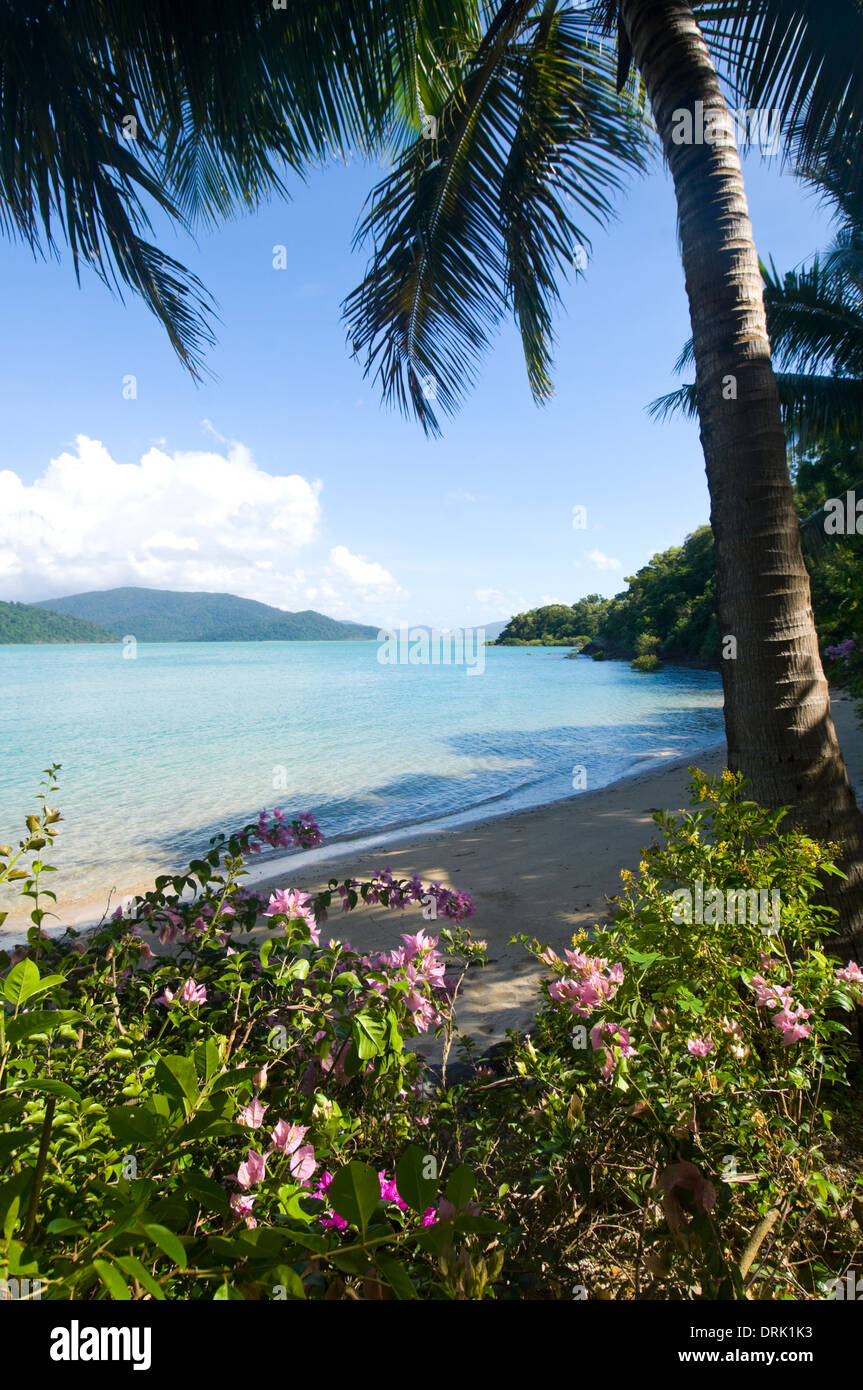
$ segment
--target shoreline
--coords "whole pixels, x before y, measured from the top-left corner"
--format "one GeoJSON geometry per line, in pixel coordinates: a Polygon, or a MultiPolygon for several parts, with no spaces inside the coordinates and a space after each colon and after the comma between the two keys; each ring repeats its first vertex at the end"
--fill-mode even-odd
{"type": "MultiPolygon", "coordinates": [[[[364,879],[387,867],[400,879],[418,873],[423,880],[470,892],[476,911],[468,922],[476,937],[488,942],[488,964],[465,979],[456,1009],[459,1031],[473,1038],[480,1054],[504,1038],[507,1030],[529,1031],[537,1005],[537,986],[544,972],[511,937],[524,933],[559,951],[569,945],[573,931],[590,928],[608,915],[608,899],[619,891],[621,869],[637,867],[641,849],[659,833],[651,815],[660,808],[676,814],[688,806],[688,766],[716,774],[725,764],[725,741],[682,756],[669,750],[663,763],[655,753],[640,759],[654,765],[635,768],[608,785],[537,805],[455,823],[453,818],[394,828],[388,832],[333,841],[310,851],[293,851],[254,865],[242,882],[262,893],[290,886],[314,893],[327,887],[329,879],[347,876],[364,879]]],[[[345,916],[336,903],[321,931],[322,939],[347,939],[362,952],[390,949],[399,943],[401,931],[417,930],[419,913],[404,914],[378,905],[361,905],[345,916]]],[[[837,693],[831,702],[834,720],[854,790],[863,805],[863,729],[856,721],[852,699],[837,693]]],[[[432,1062],[440,1056],[441,1042],[423,1034],[412,1046],[432,1062]]],[[[24,931],[14,928],[1,934],[4,947],[23,939],[24,931]]],[[[425,930],[437,934],[434,921],[425,930]]]]}
{"type": "MultiPolygon", "coordinates": [[[[347,859],[357,862],[370,854],[385,854],[417,839],[446,839],[472,829],[496,825],[590,799],[628,783],[649,780],[653,775],[682,770],[696,762],[699,766],[725,749],[724,738],[684,755],[669,747],[633,755],[633,764],[621,775],[604,785],[494,811],[489,808],[517,799],[524,788],[494,796],[457,811],[444,814],[433,813],[421,819],[387,825],[369,832],[335,835],[313,850],[291,850],[269,855],[261,862],[247,860],[246,887],[259,889],[277,886],[288,876],[324,884],[333,874],[320,877],[326,866],[347,859]],[[299,875],[294,873],[294,865],[302,865],[299,875]]],[[[151,877],[130,878],[125,886],[114,885],[98,896],[73,899],[61,912],[61,925],[43,924],[49,935],[61,935],[69,926],[77,930],[92,930],[120,904],[151,889],[155,875],[169,870],[159,867],[151,877]]],[[[22,924],[0,929],[0,944],[14,946],[26,940],[26,929],[22,924]]]]}

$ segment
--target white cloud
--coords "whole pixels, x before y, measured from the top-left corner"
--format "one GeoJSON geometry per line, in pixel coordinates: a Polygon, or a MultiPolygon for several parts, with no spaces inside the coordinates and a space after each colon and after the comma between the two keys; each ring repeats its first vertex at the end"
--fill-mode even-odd
{"type": "Polygon", "coordinates": [[[329,600],[328,611],[348,607],[352,601],[366,609],[377,602],[379,612],[380,605],[400,601],[409,597],[408,592],[400,587],[392,575],[380,564],[351,552],[343,545],[338,545],[330,550],[330,565],[322,580],[321,591],[329,600]],[[348,589],[345,595],[344,590],[347,583],[348,589]]]}
{"type": "Polygon", "coordinates": [[[376,621],[381,601],[402,595],[395,580],[382,566],[339,545],[317,559],[310,552],[321,530],[320,483],[296,473],[276,475],[260,467],[242,444],[226,442],[224,451],[170,452],[151,446],[137,464],[117,463],[101,442],[82,435],[76,439],[76,452],[61,453],[31,485],[10,470],[0,471],[0,595],[26,601],[124,585],[230,592],[286,608],[306,607],[314,596],[325,611],[376,621]],[[296,564],[303,551],[303,568],[296,564]]]}
{"type": "Polygon", "coordinates": [[[606,555],[598,549],[594,549],[589,554],[589,559],[595,568],[602,570],[621,570],[623,567],[621,562],[617,559],[606,555]]]}
{"type": "Polygon", "coordinates": [[[513,614],[524,610],[528,604],[523,596],[493,588],[484,588],[474,590],[474,596],[485,611],[484,616],[491,618],[508,618],[513,614]]]}

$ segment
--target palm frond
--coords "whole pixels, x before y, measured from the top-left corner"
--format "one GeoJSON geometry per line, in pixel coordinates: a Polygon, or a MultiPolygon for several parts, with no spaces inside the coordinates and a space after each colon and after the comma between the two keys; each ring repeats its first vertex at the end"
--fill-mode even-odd
{"type": "Polygon", "coordinates": [[[0,0],[0,232],[24,239],[36,254],[59,254],[65,241],[76,273],[89,264],[107,284],[132,288],[165,325],[182,363],[197,378],[212,334],[212,306],[199,282],[176,261],[160,253],[146,234],[155,207],[182,225],[212,221],[287,190],[285,179],[334,151],[366,150],[381,143],[392,126],[400,85],[411,54],[427,56],[450,14],[475,14],[476,0],[288,0],[281,6],[218,0],[48,0],[0,0]]]}
{"type": "Polygon", "coordinates": [[[797,451],[801,452],[828,441],[857,445],[863,436],[863,379],[826,375],[778,372],[777,382],[784,421],[797,451]]]}
{"type": "Polygon", "coordinates": [[[698,402],[696,388],[694,383],[689,383],[654,400],[648,407],[648,414],[654,419],[663,422],[675,415],[680,414],[689,419],[696,419],[698,415],[698,402]]]}
{"type": "Polygon", "coordinates": [[[550,394],[551,314],[560,273],[572,268],[575,254],[590,243],[576,216],[605,223],[627,171],[643,165],[644,133],[633,101],[617,97],[615,55],[599,49],[588,19],[551,1],[534,14],[535,4],[512,1],[500,9],[472,57],[455,76],[451,93],[438,114],[437,140],[415,141],[373,193],[356,240],[375,249],[364,280],[345,302],[344,311],[353,348],[381,385],[385,401],[414,412],[428,433],[440,432],[435,404],[451,415],[475,379],[478,364],[504,314],[513,310],[521,331],[531,387],[538,400],[550,394]]]}
{"type": "Polygon", "coordinates": [[[816,163],[827,146],[835,146],[837,127],[842,130],[842,145],[849,162],[850,186],[863,190],[863,38],[863,10],[857,0],[731,0],[699,0],[693,7],[715,59],[731,78],[737,98],[747,109],[780,111],[785,151],[796,165],[816,163]]]}
{"type": "Polygon", "coordinates": [[[863,375],[863,315],[860,295],[849,294],[844,275],[825,273],[817,256],[809,267],[780,276],[772,262],[769,267],[761,264],[769,333],[774,360],[779,367],[794,366],[805,372],[818,372],[828,366],[838,375],[863,375]]]}

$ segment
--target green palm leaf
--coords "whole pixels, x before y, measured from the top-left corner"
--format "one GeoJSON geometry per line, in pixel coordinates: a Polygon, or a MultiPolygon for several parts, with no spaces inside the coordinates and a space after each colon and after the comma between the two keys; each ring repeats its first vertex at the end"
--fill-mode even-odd
{"type": "Polygon", "coordinates": [[[558,6],[511,3],[499,10],[471,60],[450,70],[451,92],[437,113],[437,139],[414,141],[394,170],[374,191],[357,236],[358,245],[372,244],[375,251],[363,282],[344,303],[345,315],[355,352],[365,356],[365,370],[378,378],[386,400],[414,412],[428,433],[439,432],[436,406],[452,414],[475,378],[478,364],[505,312],[513,311],[521,331],[531,388],[540,401],[550,393],[551,307],[558,296],[558,280],[573,268],[573,255],[590,244],[576,216],[605,223],[627,170],[643,166],[645,138],[636,103],[617,98],[615,55],[599,49],[586,17],[558,6]]]}

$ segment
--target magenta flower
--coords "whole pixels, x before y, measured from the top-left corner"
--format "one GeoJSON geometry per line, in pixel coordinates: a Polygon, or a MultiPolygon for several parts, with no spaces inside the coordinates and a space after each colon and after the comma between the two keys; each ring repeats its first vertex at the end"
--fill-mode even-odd
{"type": "MultiPolygon", "coordinates": [[[[318,1219],[321,1225],[326,1229],[346,1230],[348,1226],[347,1220],[334,1211],[324,1212],[318,1219]]],[[[329,1171],[324,1171],[311,1195],[322,1200],[325,1200],[334,1176],[329,1171]]]]}
{"type": "Polygon", "coordinates": [[[689,1039],[686,1045],[689,1052],[694,1056],[703,1057],[713,1050],[715,1045],[711,1035],[709,1034],[702,1038],[694,1037],[689,1039]]]}
{"type": "Polygon", "coordinates": [[[387,1179],[385,1170],[381,1170],[378,1175],[380,1184],[380,1194],[383,1201],[393,1203],[402,1210],[407,1210],[408,1206],[399,1195],[395,1180],[387,1179]]]}

